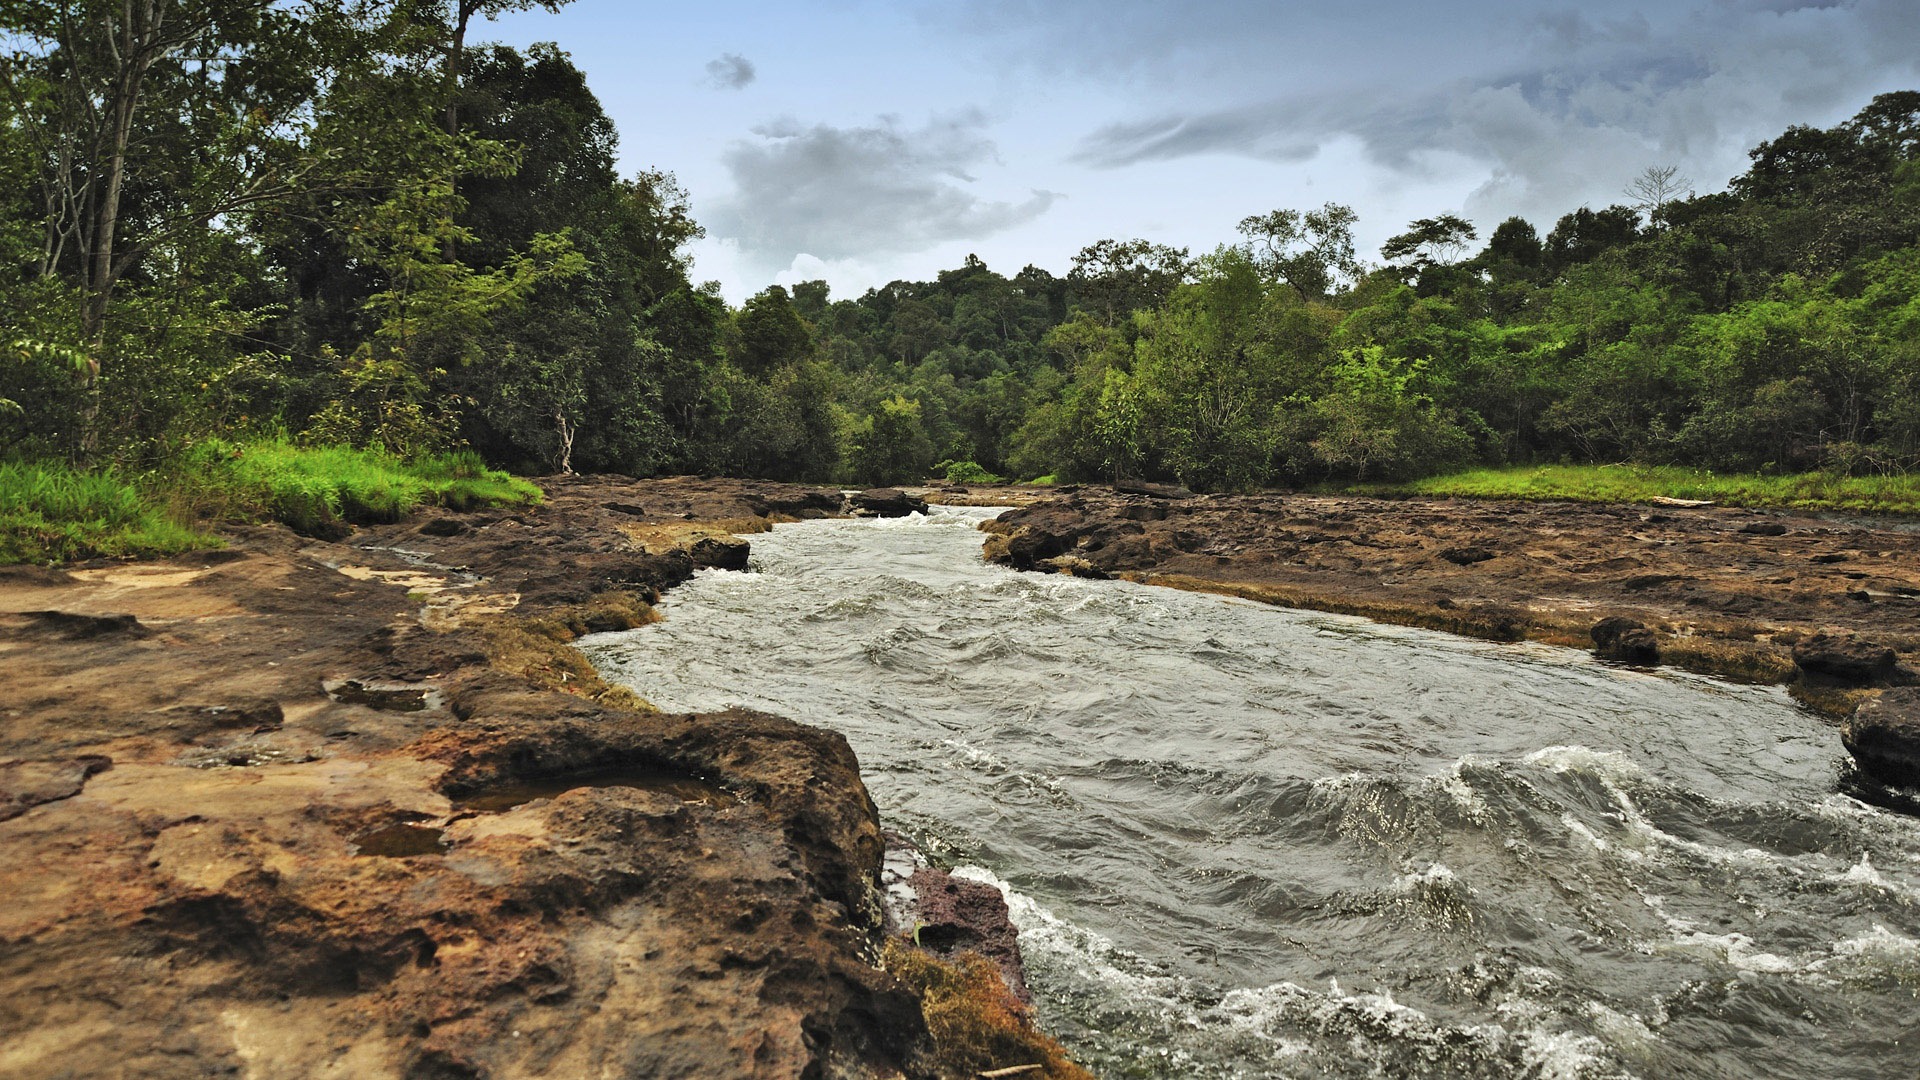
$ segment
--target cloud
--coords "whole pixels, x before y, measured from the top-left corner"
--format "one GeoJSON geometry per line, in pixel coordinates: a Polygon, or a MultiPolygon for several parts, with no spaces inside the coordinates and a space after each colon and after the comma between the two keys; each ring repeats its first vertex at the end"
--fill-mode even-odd
{"type": "Polygon", "coordinates": [[[705,67],[708,77],[708,84],[716,89],[741,90],[757,80],[757,72],[754,64],[742,55],[724,52],[720,57],[708,62],[705,67]]]}
{"type": "Polygon", "coordinates": [[[986,119],[976,111],[935,118],[922,127],[910,128],[890,116],[868,126],[803,125],[789,118],[754,128],[755,139],[734,144],[723,157],[735,191],[704,216],[714,237],[737,241],[742,251],[772,265],[785,265],[802,252],[826,261],[923,251],[947,241],[982,238],[1030,222],[1046,212],[1060,195],[1038,189],[1015,201],[987,199],[977,192],[977,171],[998,161],[994,144],[985,133],[986,119]]]}
{"type": "Polygon", "coordinates": [[[1122,100],[1121,115],[1086,132],[1068,154],[1074,163],[1109,170],[1216,154],[1289,164],[1312,161],[1333,143],[1357,138],[1372,165],[1400,177],[1421,178],[1443,161],[1451,173],[1476,172],[1460,196],[1475,214],[1557,215],[1584,202],[1612,202],[1626,181],[1650,164],[1676,164],[1708,191],[1746,167],[1745,150],[1796,123],[1830,124],[1851,114],[1876,93],[1913,84],[1920,75],[1920,25],[1909,0],[1700,0],[1681,6],[1600,0],[1554,9],[1519,0],[1487,0],[1464,6],[1385,0],[1373,7],[1313,11],[1252,0],[1192,0],[1177,7],[1136,0],[968,0],[957,17],[1018,40],[1011,63],[1047,64],[1102,81],[1122,100]]]}

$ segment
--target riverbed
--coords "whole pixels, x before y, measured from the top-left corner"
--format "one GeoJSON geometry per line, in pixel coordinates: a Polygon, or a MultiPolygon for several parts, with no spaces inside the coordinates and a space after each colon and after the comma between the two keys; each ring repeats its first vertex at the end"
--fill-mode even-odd
{"type": "Polygon", "coordinates": [[[1602,665],[1587,654],[1535,644],[1497,644],[1134,584],[1017,572],[981,562],[979,524],[993,509],[949,508],[901,519],[809,521],[754,537],[749,571],[706,571],[668,595],[663,623],[581,642],[602,673],[668,709],[760,708],[845,734],[884,818],[969,874],[1004,888],[1019,928],[1041,1019],[1101,1076],[1876,1077],[1907,1074],[1920,965],[1920,824],[1842,793],[1843,754],[1831,728],[1778,690],[1602,665]]]}

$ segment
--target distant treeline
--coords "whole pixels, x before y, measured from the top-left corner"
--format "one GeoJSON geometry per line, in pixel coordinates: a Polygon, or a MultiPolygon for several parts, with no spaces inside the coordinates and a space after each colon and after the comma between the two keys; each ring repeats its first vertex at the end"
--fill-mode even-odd
{"type": "Polygon", "coordinates": [[[1920,466],[1920,91],[1885,94],[1836,128],[1795,127],[1751,151],[1751,167],[1722,193],[1699,195],[1671,168],[1646,168],[1610,207],[1570,211],[1545,232],[1513,217],[1486,235],[1450,213],[1410,223],[1370,264],[1353,249],[1354,213],[1340,204],[1247,217],[1236,242],[1199,256],[1141,240],[1103,240],[1080,251],[1063,277],[1030,266],[1009,277],[972,258],[930,282],[902,282],[836,301],[822,281],[764,290],[736,309],[690,278],[686,246],[702,233],[671,174],[618,175],[615,130],[580,73],[558,49],[467,45],[468,21],[534,0],[281,5],[231,0],[8,5],[0,26],[13,43],[0,113],[0,441],[8,456],[148,466],[216,437],[346,444],[416,458],[468,445],[493,463],[526,471],[708,472],[823,481],[1144,476],[1215,490],[1331,480],[1409,478],[1473,464],[1625,460],[1760,472],[1898,473],[1920,466]]]}

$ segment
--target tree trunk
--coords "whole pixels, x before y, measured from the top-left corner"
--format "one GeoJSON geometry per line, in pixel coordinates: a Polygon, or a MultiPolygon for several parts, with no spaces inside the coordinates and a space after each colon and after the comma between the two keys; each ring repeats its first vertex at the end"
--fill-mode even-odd
{"type": "Polygon", "coordinates": [[[165,43],[162,32],[167,18],[167,0],[131,0],[121,8],[125,21],[112,35],[113,54],[119,65],[109,86],[111,123],[104,173],[105,182],[93,204],[90,227],[91,250],[87,252],[81,275],[83,288],[82,337],[90,359],[83,378],[78,438],[78,454],[84,459],[96,455],[99,441],[100,359],[104,353],[106,316],[120,270],[116,265],[116,234],[132,131],[146,73],[165,43]]]}

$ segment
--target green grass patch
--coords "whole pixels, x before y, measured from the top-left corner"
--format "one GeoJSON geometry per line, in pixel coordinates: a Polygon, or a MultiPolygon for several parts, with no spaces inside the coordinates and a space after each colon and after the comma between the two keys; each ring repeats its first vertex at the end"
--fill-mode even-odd
{"type": "Polygon", "coordinates": [[[1920,476],[1845,477],[1821,473],[1786,475],[1723,474],[1668,466],[1654,467],[1622,465],[1554,465],[1481,469],[1404,483],[1360,485],[1341,489],[1350,493],[1547,501],[1642,502],[1658,497],[1711,501],[1722,505],[1907,516],[1920,515],[1920,476]]]}
{"type": "Polygon", "coordinates": [[[60,563],[101,556],[162,555],[216,547],[221,543],[208,533],[182,525],[156,505],[134,483],[112,471],[81,471],[62,464],[0,461],[0,565],[23,563],[60,563]]]}
{"type": "Polygon", "coordinates": [[[236,444],[215,440],[197,445],[162,482],[160,489],[183,517],[222,522],[277,520],[303,532],[325,532],[344,524],[394,523],[421,506],[438,505],[462,511],[490,505],[537,504],[543,493],[532,483],[487,468],[473,452],[456,452],[408,463],[379,452],[339,447],[303,447],[281,440],[236,444]]]}
{"type": "Polygon", "coordinates": [[[205,526],[278,521],[310,535],[344,532],[346,525],[392,522],[423,506],[436,505],[464,511],[484,506],[538,504],[544,495],[533,483],[490,469],[472,452],[456,452],[408,463],[383,454],[340,447],[300,447],[283,440],[238,444],[215,440],[200,444],[164,467],[136,479],[111,469],[83,470],[58,462],[0,462],[0,564],[65,562],[94,557],[157,556],[221,546],[205,526]]]}

